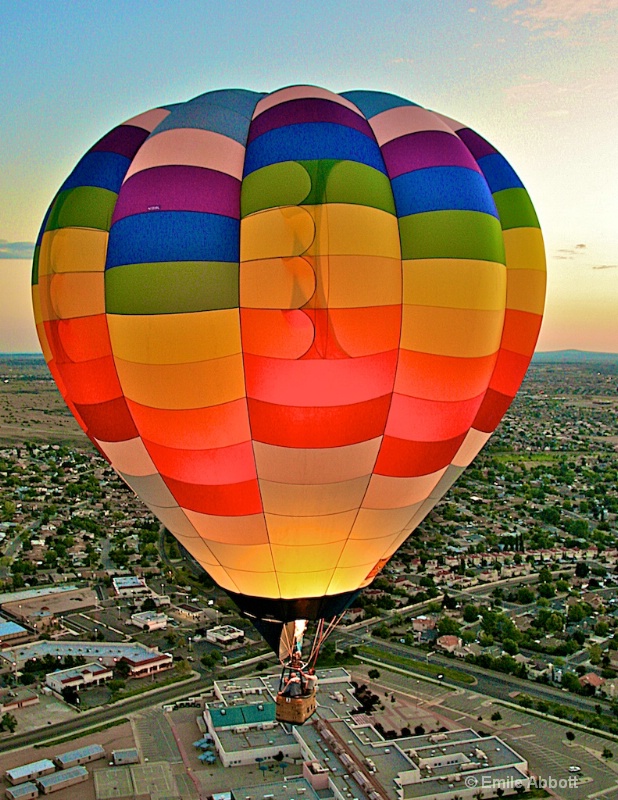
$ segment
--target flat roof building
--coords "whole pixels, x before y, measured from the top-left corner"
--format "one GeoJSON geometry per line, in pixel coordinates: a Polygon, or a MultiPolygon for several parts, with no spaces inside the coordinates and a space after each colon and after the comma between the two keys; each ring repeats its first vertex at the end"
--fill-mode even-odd
{"type": "Polygon", "coordinates": [[[80,765],[106,757],[105,750],[100,744],[93,744],[75,750],[69,751],[54,757],[54,761],[59,768],[64,770],[71,767],[80,765]]]}
{"type": "Polygon", "coordinates": [[[85,767],[81,766],[75,766],[37,779],[37,783],[42,793],[47,794],[64,789],[81,782],[88,780],[89,774],[85,767]]]}
{"type": "Polygon", "coordinates": [[[57,695],[61,695],[64,689],[71,687],[78,691],[81,689],[99,685],[113,677],[113,669],[97,662],[91,662],[85,665],[57,671],[47,674],[45,679],[46,685],[50,687],[57,695]]]}
{"type": "Polygon", "coordinates": [[[122,576],[112,578],[112,585],[117,596],[124,597],[128,597],[138,595],[150,594],[151,592],[144,579],[136,576],[122,576]]]}
{"type": "Polygon", "coordinates": [[[56,767],[50,759],[43,759],[34,762],[30,762],[21,766],[10,769],[6,771],[5,776],[9,782],[13,785],[24,783],[46,775],[55,772],[56,767]]]}
{"type": "Polygon", "coordinates": [[[142,630],[148,631],[152,631],[160,629],[166,629],[168,620],[168,618],[166,614],[153,611],[147,611],[136,613],[131,615],[131,623],[142,630]]]}
{"type": "Polygon", "coordinates": [[[131,764],[138,764],[140,760],[138,750],[135,748],[125,748],[127,749],[112,750],[112,758],[114,765],[121,766],[131,764]]]}
{"type": "Polygon", "coordinates": [[[206,631],[206,640],[212,643],[216,643],[226,645],[230,644],[236,641],[244,639],[244,631],[233,626],[229,625],[221,625],[206,631]]]}
{"type": "Polygon", "coordinates": [[[28,782],[13,786],[8,787],[5,792],[6,796],[10,800],[30,800],[39,796],[39,791],[35,783],[28,781],[28,782]]]}

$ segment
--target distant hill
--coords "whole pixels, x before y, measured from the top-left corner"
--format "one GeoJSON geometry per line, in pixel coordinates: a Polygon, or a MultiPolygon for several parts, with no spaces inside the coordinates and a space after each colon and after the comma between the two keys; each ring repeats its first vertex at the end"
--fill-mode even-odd
{"type": "Polygon", "coordinates": [[[535,353],[532,360],[533,364],[569,363],[574,364],[590,364],[595,363],[614,364],[618,364],[618,353],[591,352],[575,350],[560,350],[562,351],[540,352],[535,353]]]}

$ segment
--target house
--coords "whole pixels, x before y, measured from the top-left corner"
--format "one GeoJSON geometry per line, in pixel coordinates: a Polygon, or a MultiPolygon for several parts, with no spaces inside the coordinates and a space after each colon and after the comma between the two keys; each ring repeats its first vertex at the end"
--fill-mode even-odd
{"type": "Polygon", "coordinates": [[[463,643],[461,638],[455,635],[444,635],[437,638],[436,645],[439,649],[449,653],[454,653],[459,648],[461,648],[463,643]]]}
{"type": "Polygon", "coordinates": [[[599,693],[606,680],[595,673],[591,672],[580,677],[579,682],[582,688],[588,688],[592,689],[595,695],[599,693]]]}

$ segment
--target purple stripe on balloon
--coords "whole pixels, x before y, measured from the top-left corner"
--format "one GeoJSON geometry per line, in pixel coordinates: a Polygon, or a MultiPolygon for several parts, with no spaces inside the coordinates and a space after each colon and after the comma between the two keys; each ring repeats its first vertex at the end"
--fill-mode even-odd
{"type": "Polygon", "coordinates": [[[95,151],[101,151],[117,153],[131,159],[133,158],[150,133],[142,128],[130,125],[121,125],[107,134],[92,147],[90,152],[95,151]]]}
{"type": "Polygon", "coordinates": [[[205,212],[240,219],[240,181],[228,174],[205,168],[183,165],[157,167],[138,172],[129,178],[121,188],[112,219],[112,224],[126,217],[147,212],[170,211],[190,211],[205,212]]]}
{"type": "Polygon", "coordinates": [[[373,133],[367,121],[356,113],[342,105],[325,99],[303,98],[279,104],[261,114],[251,122],[248,143],[265,133],[271,130],[293,124],[317,122],[328,122],[340,124],[354,129],[375,140],[373,133]]]}
{"type": "Polygon", "coordinates": [[[481,172],[476,162],[465,145],[455,136],[446,132],[436,131],[423,131],[402,136],[383,145],[381,149],[388,174],[392,179],[398,176],[415,170],[438,166],[462,166],[481,172]]]}
{"type": "Polygon", "coordinates": [[[474,131],[468,128],[465,128],[457,131],[457,135],[465,144],[476,160],[487,155],[493,154],[498,152],[492,145],[474,131]]]}

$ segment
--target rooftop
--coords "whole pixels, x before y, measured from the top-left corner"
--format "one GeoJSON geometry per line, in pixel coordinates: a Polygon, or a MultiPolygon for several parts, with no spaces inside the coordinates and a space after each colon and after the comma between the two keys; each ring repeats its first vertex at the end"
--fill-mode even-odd
{"type": "Polygon", "coordinates": [[[0,605],[7,603],[16,602],[27,600],[43,598],[47,595],[79,590],[81,588],[74,584],[65,584],[67,585],[45,587],[41,588],[31,589],[14,592],[0,593],[0,605]]]}
{"type": "Polygon", "coordinates": [[[40,786],[46,788],[59,785],[72,780],[78,777],[88,776],[88,772],[86,768],[80,765],[78,765],[42,777],[37,779],[40,786]]]}
{"type": "Polygon", "coordinates": [[[7,770],[6,774],[10,777],[11,780],[17,780],[31,776],[33,774],[49,769],[55,770],[56,768],[53,762],[49,759],[43,759],[38,761],[32,762],[7,770]]]}
{"type": "Polygon", "coordinates": [[[69,763],[76,760],[86,758],[97,755],[105,755],[105,749],[99,744],[93,744],[78,749],[66,752],[56,757],[57,761],[61,763],[69,763]]]}

